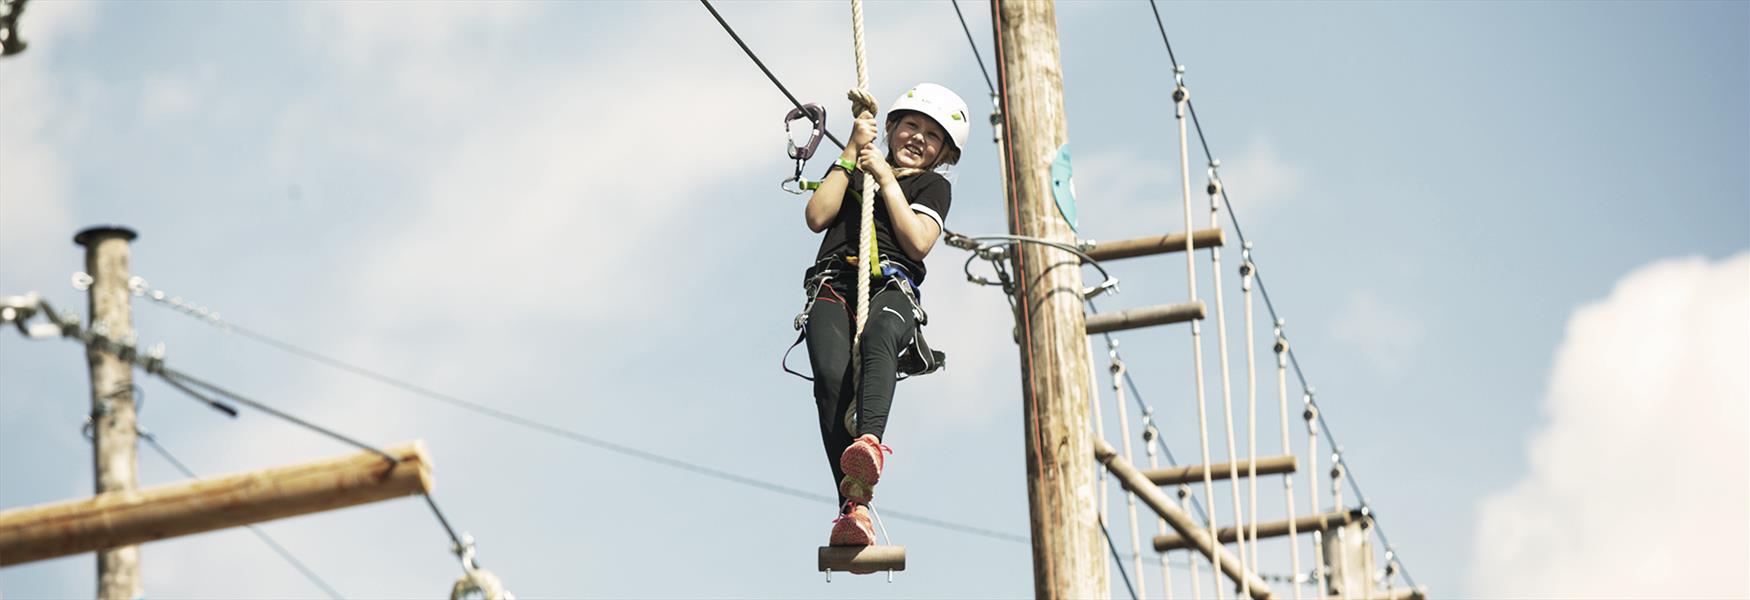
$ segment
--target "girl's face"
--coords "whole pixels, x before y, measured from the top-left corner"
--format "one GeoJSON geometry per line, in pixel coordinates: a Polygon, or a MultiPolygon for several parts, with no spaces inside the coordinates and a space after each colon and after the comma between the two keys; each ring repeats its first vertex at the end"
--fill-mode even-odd
{"type": "Polygon", "coordinates": [[[946,138],[946,132],[930,118],[914,112],[905,112],[889,131],[889,149],[896,165],[904,168],[926,169],[934,166],[943,149],[946,138]]]}

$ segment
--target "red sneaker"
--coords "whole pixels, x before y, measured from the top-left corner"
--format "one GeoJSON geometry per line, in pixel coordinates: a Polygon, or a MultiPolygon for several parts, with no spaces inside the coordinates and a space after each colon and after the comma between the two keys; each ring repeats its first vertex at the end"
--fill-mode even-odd
{"type": "Polygon", "coordinates": [[[858,504],[866,504],[872,499],[873,487],[877,484],[884,469],[884,454],[891,454],[893,449],[881,443],[872,435],[866,434],[856,439],[840,457],[840,465],[845,475],[839,486],[839,491],[842,496],[858,504]]]}
{"type": "Polygon", "coordinates": [[[850,511],[843,514],[833,520],[833,527],[829,540],[829,546],[866,546],[873,545],[875,541],[875,534],[869,510],[865,505],[851,503],[852,507],[850,511]]]}

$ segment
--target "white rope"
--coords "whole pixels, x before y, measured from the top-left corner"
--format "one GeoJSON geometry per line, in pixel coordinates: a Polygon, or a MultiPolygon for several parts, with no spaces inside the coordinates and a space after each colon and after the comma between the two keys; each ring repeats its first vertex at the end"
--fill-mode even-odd
{"type": "MultiPolygon", "coordinates": [[[[1227,331],[1225,323],[1225,305],[1222,288],[1220,246],[1211,247],[1213,296],[1218,332],[1218,351],[1227,446],[1228,474],[1232,489],[1231,497],[1235,519],[1236,543],[1242,571],[1250,572],[1251,568],[1246,549],[1245,520],[1241,504],[1242,493],[1238,467],[1233,416],[1231,382],[1227,331]]],[[[1219,184],[1214,176],[1220,161],[1212,161],[1209,168],[1210,228],[1219,227],[1219,184]]],[[[1250,597],[1250,577],[1240,578],[1241,597],[1250,597]]]]}
{"type": "MultiPolygon", "coordinates": [[[[1159,437],[1159,433],[1152,422],[1152,408],[1147,408],[1142,418],[1145,423],[1143,437],[1145,444],[1145,452],[1149,458],[1150,469],[1159,469],[1159,459],[1154,440],[1159,437]]],[[[1172,580],[1167,553],[1159,553],[1163,582],[1165,600],[1172,600],[1173,596],[1172,580]]],[[[1164,518],[1157,517],[1157,535],[1167,535],[1170,529],[1164,518]]],[[[1192,581],[1195,582],[1195,559],[1187,560],[1191,564],[1192,574],[1192,581]]],[[[1121,387],[1118,395],[1120,403],[1124,401],[1121,387]]]]}
{"type": "Polygon", "coordinates": [[[1257,433],[1257,380],[1255,360],[1255,340],[1254,317],[1251,293],[1252,283],[1252,266],[1250,258],[1250,245],[1248,241],[1242,249],[1242,259],[1240,269],[1244,307],[1245,349],[1248,397],[1248,440],[1249,444],[1248,475],[1250,502],[1249,511],[1251,527],[1249,534],[1250,564],[1259,566],[1258,547],[1259,535],[1257,461],[1258,452],[1257,433]]]}
{"type": "Polygon", "coordinates": [[[1315,593],[1322,598],[1327,592],[1323,545],[1323,532],[1328,528],[1319,507],[1318,496],[1319,459],[1317,442],[1316,409],[1312,403],[1312,390],[1304,390],[1303,401],[1304,407],[1303,418],[1307,421],[1309,465],[1308,477],[1309,485],[1308,495],[1311,515],[1320,515],[1320,529],[1313,532],[1312,537],[1315,557],[1321,562],[1314,572],[1315,593]]]}
{"type": "MultiPolygon", "coordinates": [[[[1126,461],[1134,465],[1127,411],[1122,392],[1122,378],[1125,372],[1125,364],[1117,357],[1116,350],[1117,342],[1113,340],[1110,344],[1111,373],[1117,404],[1123,455],[1126,461]]],[[[1136,591],[1138,600],[1147,600],[1146,578],[1142,577],[1142,558],[1135,493],[1125,494],[1129,520],[1130,539],[1134,570],[1138,575],[1136,579],[1136,591]]]]}
{"type": "MultiPolygon", "coordinates": [[[[874,224],[874,205],[875,183],[873,175],[865,172],[862,178],[862,188],[859,248],[857,270],[858,305],[856,311],[856,332],[853,338],[852,363],[859,381],[861,376],[860,365],[861,338],[868,316],[871,272],[878,260],[873,245],[875,235],[874,224]]],[[[861,113],[859,109],[866,108],[873,116],[876,112],[873,100],[868,94],[869,80],[867,71],[862,8],[862,0],[851,0],[851,5],[857,89],[853,91],[853,120],[861,113]],[[861,98],[855,97],[856,92],[861,92],[861,98]]]]}
{"type": "MultiPolygon", "coordinates": [[[[1287,341],[1282,332],[1282,321],[1277,320],[1274,327],[1275,339],[1274,350],[1276,355],[1277,373],[1277,386],[1279,399],[1281,439],[1282,453],[1291,456],[1289,428],[1289,417],[1286,398],[1287,394],[1286,372],[1287,368],[1287,341]]],[[[1300,546],[1296,523],[1296,514],[1292,473],[1285,473],[1283,477],[1284,495],[1288,519],[1291,562],[1291,567],[1296,579],[1293,583],[1293,600],[1301,600],[1302,583],[1300,579],[1301,575],[1300,546]]],[[[1246,299],[1250,311],[1251,298],[1248,286],[1246,299]]]]}
{"type": "MultiPolygon", "coordinates": [[[[1188,91],[1182,83],[1183,66],[1178,66],[1176,75],[1180,80],[1174,92],[1180,147],[1181,179],[1184,202],[1185,244],[1189,297],[1191,302],[1197,302],[1194,250],[1191,234],[1193,223],[1189,177],[1189,153],[1186,114],[1188,91]]],[[[1200,320],[1191,320],[1191,329],[1195,377],[1195,384],[1204,480],[1205,503],[1210,507],[1209,532],[1210,539],[1219,545],[1215,507],[1213,499],[1213,479],[1208,467],[1211,463],[1205,402],[1205,387],[1201,349],[1200,320]]],[[[1211,552],[1211,559],[1216,598],[1220,600],[1225,597],[1221,580],[1221,552],[1211,552]]]]}

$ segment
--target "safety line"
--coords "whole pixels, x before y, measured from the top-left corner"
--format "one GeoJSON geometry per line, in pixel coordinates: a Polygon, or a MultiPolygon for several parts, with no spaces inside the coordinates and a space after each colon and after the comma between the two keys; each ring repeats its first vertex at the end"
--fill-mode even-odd
{"type": "MultiPolygon", "coordinates": [[[[244,526],[253,533],[327,595],[335,600],[342,600],[343,596],[288,550],[263,530],[253,524],[244,526]]],[[[185,476],[191,479],[201,479],[195,473],[157,441],[154,435],[142,432],[139,437],[144,440],[151,446],[168,462],[185,476]]]]}
{"type": "MultiPolygon", "coordinates": [[[[709,0],[700,0],[721,26],[733,39],[747,55],[792,103],[796,108],[801,109],[802,105],[780,80],[774,75],[716,10],[709,0]]],[[[846,146],[823,127],[821,130],[825,136],[842,150],[846,146]]]]}
{"type": "Polygon", "coordinates": [[[989,73],[986,68],[963,14],[958,4],[958,0],[951,0],[954,9],[974,55],[976,61],[987,84],[987,88],[992,95],[996,95],[996,90],[989,73]]]}
{"type": "MultiPolygon", "coordinates": [[[[807,500],[836,504],[836,498],[718,470],[624,445],[475,403],[362,367],[286,342],[226,320],[204,317],[178,308],[178,312],[301,358],[386,385],[420,397],[441,402],[500,421],[634,458],[750,487],[807,500]]],[[[958,532],[1011,542],[1028,543],[1027,537],[974,526],[960,524],[889,508],[888,513],[898,519],[958,532]]]]}

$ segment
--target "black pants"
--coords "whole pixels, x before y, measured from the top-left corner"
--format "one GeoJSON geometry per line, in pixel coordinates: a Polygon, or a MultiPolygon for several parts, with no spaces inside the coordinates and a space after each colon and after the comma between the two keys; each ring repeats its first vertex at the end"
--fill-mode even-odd
{"type": "MultiPolygon", "coordinates": [[[[861,382],[857,381],[851,366],[852,341],[855,331],[856,294],[854,281],[834,280],[822,286],[809,312],[806,339],[814,380],[814,389],[824,447],[832,470],[835,490],[843,475],[838,458],[857,436],[868,434],[883,437],[896,383],[898,352],[912,341],[916,324],[913,302],[900,287],[908,284],[896,279],[874,281],[861,350],[861,382]],[[857,420],[855,430],[847,423],[854,407],[857,420]]],[[[841,507],[846,498],[839,498],[841,507]]]]}

